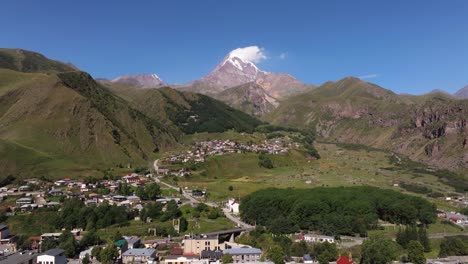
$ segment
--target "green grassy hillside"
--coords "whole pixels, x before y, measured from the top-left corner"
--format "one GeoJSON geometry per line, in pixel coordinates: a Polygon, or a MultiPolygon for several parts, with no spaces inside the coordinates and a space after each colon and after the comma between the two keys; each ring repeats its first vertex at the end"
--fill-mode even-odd
{"type": "Polygon", "coordinates": [[[397,95],[390,91],[373,84],[365,82],[355,78],[349,77],[336,82],[327,82],[316,89],[295,97],[282,101],[279,107],[265,117],[274,124],[286,124],[300,127],[311,126],[316,128],[318,137],[324,141],[366,144],[375,147],[390,150],[407,155],[414,160],[426,162],[436,166],[468,172],[467,147],[468,128],[466,124],[466,116],[468,116],[468,100],[456,100],[452,97],[439,93],[434,93],[422,96],[397,95]]]}
{"type": "Polygon", "coordinates": [[[64,63],[57,61],[51,60],[47,58],[41,54],[35,52],[19,49],[10,49],[0,48],[0,68],[13,70],[23,72],[33,73],[34,72],[61,72],[77,70],[74,66],[64,63]]]}
{"type": "Polygon", "coordinates": [[[150,117],[159,120],[168,120],[174,124],[182,131],[187,134],[206,132],[223,132],[232,129],[241,132],[252,132],[256,126],[260,125],[262,122],[239,110],[237,110],[219,101],[205,95],[186,92],[181,92],[168,87],[157,89],[136,89],[133,87],[124,87],[120,86],[110,86],[113,91],[133,104],[136,108],[150,117]]]}
{"type": "Polygon", "coordinates": [[[150,118],[130,106],[123,100],[96,83],[88,74],[81,72],[70,72],[57,74],[23,73],[0,69],[0,149],[3,153],[1,167],[4,174],[25,174],[32,176],[41,173],[48,175],[57,175],[66,171],[93,171],[121,164],[146,164],[152,155],[160,150],[174,145],[181,134],[176,127],[164,126],[156,120],[150,118]]]}
{"type": "Polygon", "coordinates": [[[2,157],[0,169],[5,176],[11,174],[19,176],[43,176],[63,177],[64,175],[81,176],[92,174],[102,175],[101,171],[111,167],[122,167],[128,164],[150,166],[154,158],[159,152],[179,146],[178,141],[184,133],[211,132],[222,132],[232,129],[239,131],[253,131],[260,121],[207,96],[190,93],[179,92],[169,88],[154,90],[141,90],[126,86],[109,88],[95,81],[89,74],[77,70],[67,64],[51,60],[40,54],[28,51],[13,49],[0,49],[0,153],[2,157]]]}

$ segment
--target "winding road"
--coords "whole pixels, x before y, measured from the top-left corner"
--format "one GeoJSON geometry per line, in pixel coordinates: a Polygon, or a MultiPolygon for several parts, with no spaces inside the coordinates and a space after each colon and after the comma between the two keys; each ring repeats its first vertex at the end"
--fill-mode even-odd
{"type": "MultiPolygon", "coordinates": [[[[236,226],[247,229],[252,229],[255,227],[251,225],[244,222],[238,217],[234,215],[226,208],[222,207],[223,212],[227,218],[236,224],[236,226]]],[[[194,205],[202,202],[196,199],[184,190],[182,190],[182,193],[183,197],[190,201],[191,205],[194,205]]],[[[160,180],[161,179],[156,179],[157,182],[175,190],[179,191],[180,189],[179,187],[169,184],[160,180]]],[[[219,208],[220,206],[217,204],[213,202],[203,202],[207,205],[211,207],[219,208]]],[[[158,164],[160,159],[156,159],[153,164],[155,171],[157,172],[159,167],[158,164]]]]}

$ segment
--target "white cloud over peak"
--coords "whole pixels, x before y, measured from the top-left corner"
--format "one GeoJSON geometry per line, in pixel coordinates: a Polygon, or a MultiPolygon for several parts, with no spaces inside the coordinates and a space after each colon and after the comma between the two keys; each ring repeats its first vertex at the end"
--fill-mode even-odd
{"type": "Polygon", "coordinates": [[[238,48],[230,52],[229,55],[231,57],[237,57],[245,61],[249,61],[253,63],[259,63],[264,60],[268,59],[268,58],[265,53],[265,49],[257,46],[248,46],[250,47],[238,48]]]}
{"type": "Polygon", "coordinates": [[[368,79],[375,78],[381,76],[378,74],[370,74],[366,75],[358,77],[360,79],[368,79]]]}

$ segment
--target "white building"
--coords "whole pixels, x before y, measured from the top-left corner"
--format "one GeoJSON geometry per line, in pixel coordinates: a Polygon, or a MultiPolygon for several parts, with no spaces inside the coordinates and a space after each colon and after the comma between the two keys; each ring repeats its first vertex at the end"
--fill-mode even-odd
{"type": "Polygon", "coordinates": [[[229,199],[226,205],[226,206],[229,210],[231,212],[234,214],[239,214],[239,207],[240,205],[238,201],[237,202],[234,198],[230,198],[232,199],[229,199]]]}
{"type": "Polygon", "coordinates": [[[330,236],[319,235],[313,234],[305,234],[303,240],[307,242],[316,243],[321,243],[326,242],[331,243],[335,243],[335,241],[334,237],[330,236]]]}
{"type": "Polygon", "coordinates": [[[57,248],[56,249],[52,249],[47,251],[43,253],[37,257],[37,263],[40,264],[65,264],[67,263],[67,259],[65,255],[64,254],[65,250],[57,248]]]}

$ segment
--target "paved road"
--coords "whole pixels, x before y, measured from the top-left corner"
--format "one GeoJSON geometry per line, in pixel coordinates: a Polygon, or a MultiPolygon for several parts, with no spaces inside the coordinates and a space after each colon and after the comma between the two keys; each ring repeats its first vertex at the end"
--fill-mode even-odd
{"type": "Polygon", "coordinates": [[[459,233],[441,233],[433,234],[429,234],[429,238],[441,238],[455,236],[463,235],[464,236],[468,236],[468,232],[461,232],[459,233]]]}
{"type": "Polygon", "coordinates": [[[158,174],[158,173],[159,166],[158,165],[159,159],[156,159],[153,164],[154,168],[156,174],[158,174]]]}
{"type": "MultiPolygon", "coordinates": [[[[222,209],[226,217],[230,220],[236,224],[236,226],[243,228],[252,229],[255,227],[251,225],[244,222],[239,218],[233,215],[228,209],[223,207],[222,209]]],[[[200,201],[196,199],[192,196],[183,190],[182,194],[185,198],[189,200],[192,205],[200,203],[200,201]]],[[[179,191],[179,187],[169,184],[158,179],[157,182],[175,190],[179,191]]],[[[213,202],[203,202],[208,206],[217,208],[221,206],[213,202]]],[[[155,168],[157,167],[157,163],[158,161],[157,159],[154,163],[155,168]]]]}
{"type": "Polygon", "coordinates": [[[223,208],[223,211],[226,217],[233,222],[239,227],[247,229],[252,229],[255,227],[242,221],[237,217],[232,214],[231,213],[228,209],[229,208],[223,208]]]}
{"type": "Polygon", "coordinates": [[[347,248],[352,247],[357,245],[361,245],[365,239],[365,238],[358,237],[342,236],[341,237],[342,240],[348,240],[345,242],[341,242],[341,244],[340,245],[347,248]],[[349,241],[350,240],[352,241],[349,241]]]}
{"type": "MultiPolygon", "coordinates": [[[[251,229],[255,227],[251,225],[244,222],[239,218],[233,215],[228,209],[223,207],[222,209],[226,217],[230,220],[235,223],[238,227],[251,229]]],[[[189,200],[191,204],[196,204],[200,203],[200,201],[196,199],[185,191],[183,191],[182,195],[187,199],[189,200]]],[[[205,204],[211,207],[219,208],[220,206],[217,204],[213,202],[205,202],[205,204]]],[[[180,189],[177,187],[164,182],[160,181],[160,183],[165,185],[176,190],[180,189]]]]}
{"type": "MultiPolygon", "coordinates": [[[[197,200],[190,195],[184,191],[182,191],[182,195],[187,199],[189,200],[192,205],[200,203],[201,202],[197,200]]],[[[162,181],[158,179],[157,182],[175,190],[179,191],[180,190],[179,187],[174,186],[162,181]]],[[[208,202],[207,205],[212,206],[208,202]]]]}

